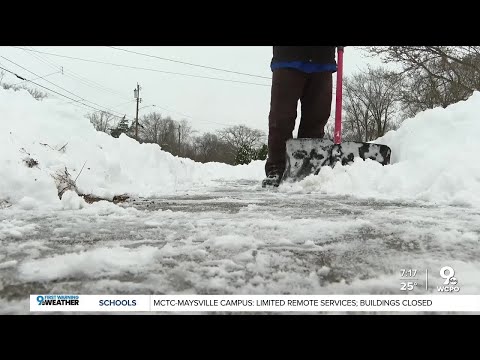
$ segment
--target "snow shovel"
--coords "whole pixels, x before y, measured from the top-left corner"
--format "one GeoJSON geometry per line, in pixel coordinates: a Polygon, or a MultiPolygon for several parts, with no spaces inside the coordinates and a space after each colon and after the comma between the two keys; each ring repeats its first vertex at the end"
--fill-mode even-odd
{"type": "Polygon", "coordinates": [[[339,160],[344,165],[352,164],[355,158],[370,159],[385,165],[390,164],[391,149],[385,145],[372,143],[354,142],[341,142],[342,122],[341,114],[342,108],[342,91],[343,69],[343,47],[337,47],[337,79],[335,120],[334,141],[318,138],[305,138],[289,139],[286,144],[286,168],[281,181],[286,181],[291,182],[298,181],[312,174],[317,175],[323,166],[327,166],[334,167],[339,160]]]}

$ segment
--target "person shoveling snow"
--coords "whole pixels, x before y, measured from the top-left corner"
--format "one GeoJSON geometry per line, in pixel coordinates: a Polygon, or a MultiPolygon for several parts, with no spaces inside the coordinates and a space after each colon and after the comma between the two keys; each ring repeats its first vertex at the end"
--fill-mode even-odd
{"type": "Polygon", "coordinates": [[[387,145],[353,142],[341,143],[341,118],[343,62],[343,47],[327,46],[274,46],[271,67],[273,73],[269,119],[268,155],[265,167],[266,178],[262,182],[262,187],[272,186],[277,187],[283,181],[294,181],[299,180],[311,174],[318,174],[322,166],[333,166],[339,161],[344,165],[352,163],[356,157],[378,161],[383,165],[390,164],[391,149],[387,145]],[[331,75],[337,71],[337,91],[334,142],[324,138],[326,125],[331,114],[332,90],[333,83],[331,75]],[[298,101],[301,101],[301,116],[297,139],[292,138],[297,112],[298,101]],[[338,51],[338,67],[335,59],[335,47],[338,51]]]}

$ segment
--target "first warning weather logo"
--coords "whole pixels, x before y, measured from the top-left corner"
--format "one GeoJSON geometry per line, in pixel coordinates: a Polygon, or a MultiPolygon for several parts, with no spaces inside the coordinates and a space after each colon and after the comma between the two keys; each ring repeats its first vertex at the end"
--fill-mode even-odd
{"type": "Polygon", "coordinates": [[[41,306],[58,305],[62,306],[69,305],[79,305],[79,296],[77,295],[40,295],[36,297],[37,304],[41,306]]]}

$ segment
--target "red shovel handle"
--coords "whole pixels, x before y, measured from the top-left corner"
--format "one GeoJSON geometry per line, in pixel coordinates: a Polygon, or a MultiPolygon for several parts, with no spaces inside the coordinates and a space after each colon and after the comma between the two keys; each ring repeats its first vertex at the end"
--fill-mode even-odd
{"type": "Polygon", "coordinates": [[[342,95],[343,63],[343,56],[344,48],[339,46],[337,49],[337,67],[336,96],[335,117],[334,144],[340,144],[342,139],[341,140],[342,126],[342,117],[341,119],[342,111],[342,95]]]}

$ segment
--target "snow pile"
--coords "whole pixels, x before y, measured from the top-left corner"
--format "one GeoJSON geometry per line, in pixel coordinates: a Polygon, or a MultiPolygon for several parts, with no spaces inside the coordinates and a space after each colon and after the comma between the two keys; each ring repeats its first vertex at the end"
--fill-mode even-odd
{"type": "Polygon", "coordinates": [[[419,200],[459,204],[480,205],[480,166],[478,159],[480,152],[480,92],[475,92],[469,99],[452,105],[444,109],[440,108],[425,111],[410,119],[405,120],[397,131],[391,131],[374,142],[388,145],[392,150],[391,164],[383,168],[379,163],[369,160],[356,162],[350,166],[343,166],[339,164],[333,169],[324,167],[317,176],[311,176],[296,184],[286,184],[279,189],[283,192],[316,192],[363,197],[373,197],[382,199],[419,200]]]}
{"type": "MultiPolygon", "coordinates": [[[[85,204],[70,193],[62,203],[59,199],[58,192],[78,192],[112,200],[114,195],[127,194],[144,197],[165,195],[211,185],[216,180],[229,180],[246,179],[260,181],[264,176],[264,161],[258,161],[240,167],[217,163],[203,164],[173,156],[153,144],[138,144],[135,140],[123,135],[118,139],[97,131],[81,113],[54,99],[36,101],[25,91],[14,92],[0,89],[0,208],[7,208],[13,204],[25,209],[48,205],[65,209],[82,208],[85,204]]],[[[390,146],[392,150],[392,163],[384,167],[373,161],[359,161],[349,166],[338,165],[333,169],[326,167],[316,176],[311,176],[296,184],[283,184],[278,191],[285,193],[306,193],[315,192],[393,200],[420,200],[461,204],[480,204],[480,166],[476,158],[480,152],[480,92],[475,92],[469,99],[443,109],[439,108],[423,112],[403,122],[400,128],[375,141],[390,146]]]]}
{"type": "MultiPolygon", "coordinates": [[[[62,207],[58,193],[72,190],[75,185],[79,193],[110,199],[119,194],[132,194],[140,196],[152,196],[172,193],[187,190],[194,186],[205,186],[217,179],[260,179],[264,174],[264,161],[258,161],[242,166],[233,166],[217,163],[201,164],[188,159],[179,158],[161,150],[159,146],[154,144],[141,144],[124,135],[117,139],[96,130],[82,114],[70,105],[63,104],[54,98],[36,102],[25,90],[16,92],[0,89],[0,201],[21,206],[26,209],[42,206],[62,207]]],[[[81,201],[74,201],[70,193],[69,200],[63,203],[63,207],[82,206],[81,201]]]]}

